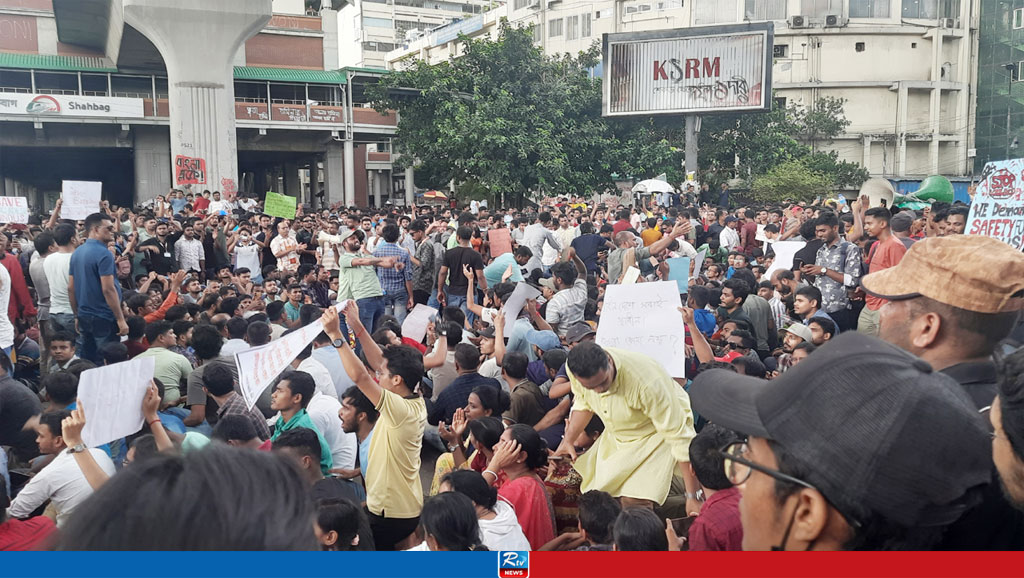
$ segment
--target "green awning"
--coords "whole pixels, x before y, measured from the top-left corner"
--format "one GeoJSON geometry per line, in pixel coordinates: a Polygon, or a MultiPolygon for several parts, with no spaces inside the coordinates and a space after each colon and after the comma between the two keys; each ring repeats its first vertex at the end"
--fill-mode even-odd
{"type": "Polygon", "coordinates": [[[0,68],[8,68],[84,72],[97,72],[104,73],[117,71],[110,61],[103,57],[93,57],[31,54],[12,53],[0,52],[0,68]]]}
{"type": "Polygon", "coordinates": [[[264,81],[321,84],[346,84],[347,77],[344,72],[337,70],[330,71],[264,67],[247,67],[234,67],[234,76],[236,80],[255,80],[264,81]]]}

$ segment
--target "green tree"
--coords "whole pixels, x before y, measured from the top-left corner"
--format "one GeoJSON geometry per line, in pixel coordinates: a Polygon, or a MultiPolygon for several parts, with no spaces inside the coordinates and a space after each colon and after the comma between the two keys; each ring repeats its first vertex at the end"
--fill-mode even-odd
{"type": "Polygon", "coordinates": [[[828,176],[809,168],[805,160],[788,161],[774,167],[764,174],[754,178],[751,193],[751,197],[757,201],[777,203],[785,201],[811,201],[817,196],[827,194],[835,184],[828,176]]]}

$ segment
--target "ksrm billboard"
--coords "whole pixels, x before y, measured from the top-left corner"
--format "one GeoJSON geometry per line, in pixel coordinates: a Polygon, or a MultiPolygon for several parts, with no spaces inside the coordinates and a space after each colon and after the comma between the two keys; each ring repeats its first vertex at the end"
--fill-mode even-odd
{"type": "Polygon", "coordinates": [[[774,27],[772,22],[716,26],[648,32],[605,34],[603,38],[603,116],[705,113],[719,111],[756,111],[769,110],[771,106],[772,62],[774,27]]]}

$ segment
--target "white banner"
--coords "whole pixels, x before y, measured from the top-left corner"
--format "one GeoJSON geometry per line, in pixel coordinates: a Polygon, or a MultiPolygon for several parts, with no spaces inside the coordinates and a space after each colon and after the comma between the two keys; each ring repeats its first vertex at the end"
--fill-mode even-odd
{"type": "Polygon", "coordinates": [[[602,346],[613,347],[646,354],[658,360],[672,377],[685,377],[685,337],[684,324],[678,309],[681,305],[679,290],[676,281],[607,286],[604,305],[596,336],[596,342],[602,346]]]}
{"type": "Polygon", "coordinates": [[[800,241],[773,242],[772,246],[775,256],[772,264],[764,274],[763,278],[770,280],[773,273],[778,270],[791,269],[794,265],[794,260],[795,254],[806,246],[806,242],[800,241]]]}
{"type": "Polygon", "coordinates": [[[64,180],[62,184],[62,196],[61,219],[81,220],[99,211],[102,191],[102,182],[82,181],[74,181],[64,180]]]}
{"type": "Polygon", "coordinates": [[[0,114],[42,116],[95,117],[118,118],[145,118],[144,100],[140,98],[94,97],[67,95],[0,93],[0,114]]]}
{"type": "Polygon", "coordinates": [[[1018,249],[1024,250],[1024,159],[1013,159],[986,164],[972,202],[965,230],[965,234],[988,236],[1008,244],[1018,249]]]}
{"type": "MultiPolygon", "coordinates": [[[[235,358],[239,374],[239,388],[249,409],[253,407],[262,393],[291,363],[296,357],[322,330],[322,325],[319,319],[277,340],[262,346],[255,347],[236,353],[235,358]]],[[[335,306],[340,315],[348,301],[345,300],[335,306]]]]}
{"type": "Polygon", "coordinates": [[[28,223],[29,212],[27,198],[23,197],[12,197],[0,196],[0,223],[17,223],[24,224],[28,223]]]}

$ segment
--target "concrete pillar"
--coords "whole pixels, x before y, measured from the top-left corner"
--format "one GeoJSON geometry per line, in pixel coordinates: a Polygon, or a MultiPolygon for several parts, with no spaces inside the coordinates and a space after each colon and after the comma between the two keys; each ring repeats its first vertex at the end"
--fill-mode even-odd
{"type": "Polygon", "coordinates": [[[160,52],[167,69],[169,93],[171,166],[175,186],[191,179],[201,189],[228,191],[237,190],[237,152],[234,104],[233,65],[235,57],[245,41],[259,32],[270,20],[273,0],[223,0],[213,3],[202,0],[122,0],[124,20],[148,38],[160,52]],[[177,171],[179,164],[190,170],[177,171]]]}
{"type": "Polygon", "coordinates": [[[4,175],[3,149],[0,146],[0,196],[7,196],[6,191],[6,179],[4,175]]]}
{"type": "Polygon", "coordinates": [[[415,201],[414,167],[411,165],[405,169],[405,204],[407,207],[411,207],[415,201]]]}
{"type": "Polygon", "coordinates": [[[301,181],[299,173],[299,166],[294,162],[288,162],[283,165],[285,186],[284,187],[284,193],[297,199],[301,202],[303,201],[301,187],[301,181]]]}
{"type": "Polygon", "coordinates": [[[344,199],[345,205],[350,207],[356,205],[355,175],[354,142],[349,139],[344,141],[344,199]]]}
{"type": "Polygon", "coordinates": [[[343,159],[343,146],[336,142],[332,142],[327,145],[324,157],[324,174],[325,202],[329,205],[333,203],[345,200],[344,190],[343,159]]]}
{"type": "MultiPolygon", "coordinates": [[[[132,129],[134,140],[133,161],[134,159],[135,202],[137,203],[152,199],[159,195],[166,195],[172,186],[172,175],[168,168],[172,166],[170,143],[165,127],[142,125],[134,125],[132,129]]],[[[201,193],[203,185],[195,185],[190,188],[195,193],[201,193]]]]}
{"type": "Polygon", "coordinates": [[[377,190],[377,176],[375,170],[367,170],[367,188],[368,198],[372,196],[373,200],[372,204],[375,207],[380,207],[380,201],[379,194],[377,190]]]}

